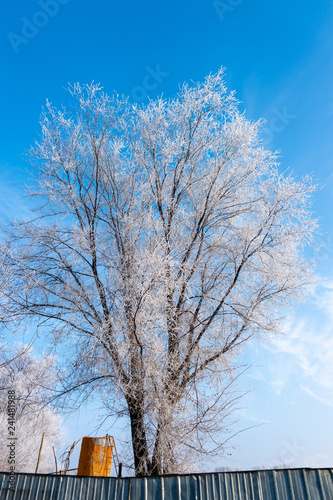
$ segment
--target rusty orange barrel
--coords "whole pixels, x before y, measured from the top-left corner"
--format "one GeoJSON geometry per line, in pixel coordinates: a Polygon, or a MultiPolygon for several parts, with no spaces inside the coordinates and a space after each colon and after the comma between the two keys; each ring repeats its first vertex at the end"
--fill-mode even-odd
{"type": "Polygon", "coordinates": [[[84,437],[82,442],[77,474],[79,476],[98,476],[109,477],[111,473],[112,458],[114,442],[112,438],[108,437],[84,437]]]}

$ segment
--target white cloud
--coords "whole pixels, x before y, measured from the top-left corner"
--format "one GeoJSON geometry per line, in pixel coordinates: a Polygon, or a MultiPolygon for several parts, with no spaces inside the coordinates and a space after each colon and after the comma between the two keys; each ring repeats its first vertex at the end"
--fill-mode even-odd
{"type": "Polygon", "coordinates": [[[326,284],[317,290],[311,307],[304,308],[301,313],[286,321],[284,328],[284,335],[275,338],[266,348],[272,352],[274,356],[279,355],[283,357],[283,370],[280,364],[270,368],[272,378],[269,382],[274,388],[277,394],[281,394],[284,387],[291,379],[296,377],[299,381],[301,389],[311,396],[319,400],[326,405],[333,406],[333,286],[326,284]]]}
{"type": "Polygon", "coordinates": [[[333,407],[333,401],[329,400],[331,399],[326,399],[319,396],[310,389],[310,388],[305,386],[301,384],[301,386],[300,387],[311,396],[318,400],[324,404],[328,406],[329,406],[333,407]]]}

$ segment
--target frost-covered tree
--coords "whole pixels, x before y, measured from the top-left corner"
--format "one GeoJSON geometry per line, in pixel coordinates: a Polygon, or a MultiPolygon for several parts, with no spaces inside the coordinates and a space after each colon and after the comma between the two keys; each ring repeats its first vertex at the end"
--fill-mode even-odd
{"type": "Polygon", "coordinates": [[[0,465],[1,471],[10,471],[11,463],[15,468],[15,472],[35,472],[42,436],[45,431],[45,435],[38,472],[43,473],[54,472],[55,468],[54,454],[52,447],[59,445],[62,435],[62,419],[51,407],[45,406],[49,399],[50,390],[57,381],[54,369],[54,358],[50,355],[36,356],[31,352],[31,348],[27,346],[19,346],[9,353],[2,350],[0,354],[0,465]],[[15,457],[10,457],[8,445],[15,437],[15,457]]]}
{"type": "Polygon", "coordinates": [[[279,173],[275,155],[264,149],[258,137],[259,123],[251,123],[240,113],[233,93],[228,93],[220,73],[208,76],[204,83],[184,87],[174,99],[151,101],[143,108],[116,97],[107,97],[97,85],[71,87],[74,108],[58,110],[48,102],[41,118],[42,135],[31,151],[34,179],[30,192],[37,202],[32,220],[16,222],[8,230],[6,266],[15,276],[6,286],[3,298],[6,308],[4,320],[25,322],[30,318],[65,344],[70,360],[66,391],[76,388],[93,392],[112,413],[128,418],[136,475],[179,472],[204,454],[219,451],[225,439],[224,428],[235,397],[229,391],[235,376],[233,369],[238,351],[250,338],[278,331],[278,316],[284,308],[301,299],[310,274],[301,249],[311,241],[315,224],[309,211],[309,198],[314,188],[308,176],[299,181],[279,173]]]}

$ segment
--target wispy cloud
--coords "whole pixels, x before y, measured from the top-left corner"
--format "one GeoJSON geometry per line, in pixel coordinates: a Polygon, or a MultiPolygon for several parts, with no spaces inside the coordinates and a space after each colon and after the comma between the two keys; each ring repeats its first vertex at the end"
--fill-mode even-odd
{"type": "Polygon", "coordinates": [[[277,394],[281,394],[282,390],[292,377],[299,380],[300,388],[309,395],[317,399],[326,405],[333,406],[333,286],[325,285],[317,289],[314,298],[312,307],[303,310],[301,314],[289,319],[284,326],[284,335],[276,338],[267,348],[275,354],[279,354],[284,356],[283,370],[272,367],[271,372],[272,378],[269,382],[274,388],[277,394]]]}
{"type": "Polygon", "coordinates": [[[312,390],[305,386],[301,384],[301,386],[300,387],[307,393],[311,396],[319,401],[325,405],[333,407],[333,401],[329,400],[331,399],[326,399],[322,397],[321,397],[312,391],[312,390]]]}

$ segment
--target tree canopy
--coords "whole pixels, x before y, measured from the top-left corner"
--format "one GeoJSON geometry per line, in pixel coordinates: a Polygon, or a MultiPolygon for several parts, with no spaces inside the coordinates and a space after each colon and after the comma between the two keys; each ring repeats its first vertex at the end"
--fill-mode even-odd
{"type": "Polygon", "coordinates": [[[29,220],[15,221],[7,230],[7,242],[3,247],[3,268],[13,276],[2,292],[3,321],[37,321],[40,329],[52,333],[57,342],[63,342],[70,355],[66,390],[92,391],[110,413],[125,416],[129,423],[136,476],[182,471],[200,455],[219,451],[226,437],[223,431],[234,397],[229,391],[235,375],[233,369],[239,348],[251,337],[278,331],[279,313],[301,298],[310,279],[310,263],[303,258],[303,247],[311,242],[316,223],[311,216],[309,200],[314,187],[309,176],[299,181],[279,172],[276,155],[264,148],[258,136],[261,122],[251,122],[240,112],[234,94],[227,91],[221,71],[198,84],[184,85],[176,98],[151,100],[146,106],[131,105],[126,99],[106,95],[98,85],[74,86],[69,88],[74,104],[69,110],[56,108],[48,102],[41,118],[41,138],[30,151],[34,180],[29,193],[37,199],[34,215],[29,220]]]}
{"type": "Polygon", "coordinates": [[[55,472],[55,462],[52,446],[57,447],[60,443],[63,434],[62,429],[62,418],[54,409],[47,406],[51,386],[58,383],[54,366],[56,360],[50,355],[44,355],[37,357],[33,352],[30,346],[16,345],[16,348],[10,351],[0,350],[0,433],[1,437],[0,444],[0,466],[2,471],[10,471],[35,473],[41,441],[44,431],[45,433],[38,471],[42,473],[55,472]],[[9,451],[9,444],[15,442],[13,456],[11,457],[9,451]]]}

